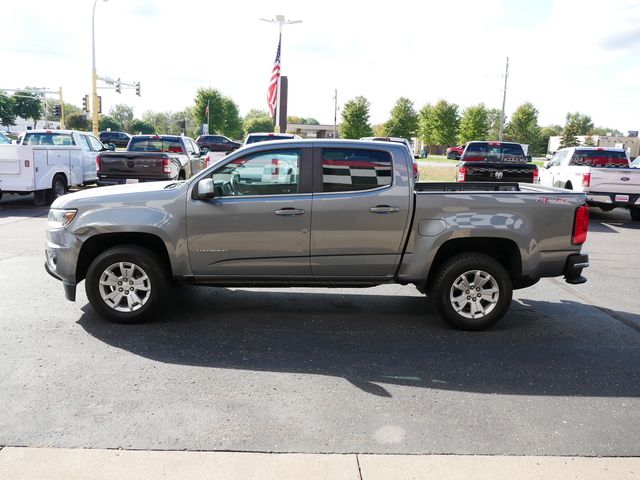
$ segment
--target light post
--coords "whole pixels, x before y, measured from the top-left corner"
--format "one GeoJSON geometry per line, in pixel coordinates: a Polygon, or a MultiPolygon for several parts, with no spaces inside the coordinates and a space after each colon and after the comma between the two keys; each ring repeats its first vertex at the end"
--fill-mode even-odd
{"type": "MultiPolygon", "coordinates": [[[[277,24],[279,29],[279,39],[281,44],[283,25],[288,25],[293,24],[302,23],[302,20],[285,20],[284,15],[276,15],[276,19],[270,19],[260,18],[260,20],[265,22],[277,24]]],[[[282,61],[280,55],[280,75],[278,76],[277,87],[276,119],[275,132],[281,132],[280,118],[280,107],[279,107],[281,100],[280,96],[281,92],[281,82],[280,80],[282,76],[282,61]]],[[[285,129],[286,131],[286,124],[285,129]]]]}
{"type": "MultiPolygon", "coordinates": [[[[93,134],[97,136],[99,132],[98,131],[99,124],[98,107],[97,84],[97,77],[95,55],[95,11],[98,0],[94,0],[92,15],[92,126],[93,134]]],[[[102,0],[106,2],[108,0],[102,0]]]]}

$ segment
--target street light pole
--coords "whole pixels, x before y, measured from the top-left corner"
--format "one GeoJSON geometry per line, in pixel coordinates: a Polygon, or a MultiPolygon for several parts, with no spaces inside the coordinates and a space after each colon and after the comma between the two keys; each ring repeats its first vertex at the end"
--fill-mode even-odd
{"type": "MultiPolygon", "coordinates": [[[[280,96],[281,92],[281,82],[280,80],[282,76],[282,55],[280,52],[280,74],[278,78],[277,85],[276,119],[275,132],[281,132],[280,118],[280,107],[279,107],[281,100],[280,96]]],[[[279,29],[280,47],[282,44],[281,42],[282,36],[283,25],[287,24],[288,25],[293,24],[302,23],[302,20],[285,20],[284,15],[276,15],[276,19],[270,19],[260,18],[260,20],[265,22],[277,24],[279,29]]],[[[286,131],[286,124],[285,129],[286,131]]]]}
{"type": "MultiPolygon", "coordinates": [[[[95,54],[95,11],[98,0],[94,0],[92,15],[92,130],[94,135],[98,135],[99,125],[98,106],[97,83],[97,78],[95,54]]],[[[102,0],[106,2],[108,0],[102,0]]]]}

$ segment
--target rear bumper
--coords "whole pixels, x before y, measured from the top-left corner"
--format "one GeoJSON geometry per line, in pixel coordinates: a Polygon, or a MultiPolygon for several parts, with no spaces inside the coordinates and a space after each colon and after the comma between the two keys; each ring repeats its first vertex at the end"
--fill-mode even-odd
{"type": "Polygon", "coordinates": [[[588,280],[581,275],[583,269],[589,266],[588,254],[573,254],[568,257],[565,266],[563,274],[566,282],[572,284],[580,284],[584,283],[588,280]]]}
{"type": "Polygon", "coordinates": [[[640,194],[633,194],[598,192],[589,192],[586,196],[587,203],[592,206],[609,206],[627,208],[640,207],[640,194]]]}
{"type": "Polygon", "coordinates": [[[109,177],[107,178],[98,178],[97,183],[98,186],[108,186],[124,184],[129,183],[139,183],[155,181],[167,181],[172,179],[170,178],[127,178],[109,177]]]}

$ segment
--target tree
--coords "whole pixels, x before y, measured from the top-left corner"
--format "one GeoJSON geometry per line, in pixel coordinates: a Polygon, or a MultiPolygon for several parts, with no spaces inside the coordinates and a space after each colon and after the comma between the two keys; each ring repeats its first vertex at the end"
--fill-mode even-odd
{"type": "Polygon", "coordinates": [[[219,133],[234,138],[238,138],[242,136],[243,128],[238,106],[228,97],[223,96],[217,89],[207,88],[200,88],[196,93],[196,97],[194,101],[193,119],[197,130],[201,124],[209,124],[209,133],[219,133]]]}
{"type": "Polygon", "coordinates": [[[129,131],[130,129],[129,123],[133,120],[134,116],[133,109],[131,106],[123,104],[118,104],[113,107],[109,110],[109,115],[115,118],[117,122],[121,125],[125,131],[129,131]]]}
{"type": "Polygon", "coordinates": [[[82,112],[73,112],[65,116],[65,124],[66,128],[74,130],[84,131],[88,131],[90,129],[91,123],[82,112]]]}
{"type": "Polygon", "coordinates": [[[416,112],[412,101],[405,97],[400,97],[391,111],[391,119],[386,123],[385,136],[392,136],[406,138],[412,138],[417,134],[418,128],[418,115],[416,112]]]}
{"type": "Polygon", "coordinates": [[[535,148],[539,147],[540,137],[540,128],[538,124],[538,111],[533,104],[528,102],[519,106],[513,114],[505,130],[507,140],[529,145],[531,150],[535,148]]]}
{"type": "Polygon", "coordinates": [[[578,133],[578,126],[574,123],[568,121],[566,125],[563,130],[559,148],[572,147],[579,146],[580,143],[577,137],[578,133]]]}
{"type": "Polygon", "coordinates": [[[147,123],[153,125],[155,132],[163,134],[169,134],[170,130],[170,124],[171,112],[163,112],[145,111],[142,116],[142,120],[147,123]]]}
{"type": "Polygon", "coordinates": [[[536,153],[552,153],[548,149],[549,141],[551,136],[558,136],[562,134],[562,127],[559,125],[550,125],[541,128],[540,138],[538,144],[538,146],[535,150],[536,153]]]}
{"type": "MultiPolygon", "coordinates": [[[[487,140],[492,140],[496,141],[499,140],[500,127],[501,117],[501,109],[493,108],[488,110],[488,115],[489,129],[487,137],[487,140]]],[[[507,121],[506,116],[504,121],[507,121]]]]}
{"type": "Polygon", "coordinates": [[[589,135],[585,137],[583,144],[586,146],[595,147],[597,146],[595,141],[593,137],[590,135],[589,135]]]}
{"type": "Polygon", "coordinates": [[[371,136],[373,132],[369,122],[370,112],[370,103],[364,96],[358,96],[357,97],[345,103],[341,113],[340,136],[343,138],[357,139],[363,137],[371,136]]]}
{"type": "Polygon", "coordinates": [[[570,123],[574,125],[577,135],[587,135],[591,133],[594,126],[590,116],[588,115],[577,112],[573,113],[567,113],[566,120],[568,125],[570,123]]]}
{"type": "Polygon", "coordinates": [[[13,97],[9,97],[0,91],[0,124],[4,125],[9,126],[14,124],[16,118],[14,101],[13,97]]]}
{"type": "Polygon", "coordinates": [[[17,92],[13,95],[14,105],[14,114],[19,117],[26,119],[32,119],[34,123],[41,117],[43,110],[41,99],[39,94],[30,87],[26,87],[26,88],[17,92]]]}
{"type": "Polygon", "coordinates": [[[99,131],[105,131],[109,129],[112,131],[122,131],[123,127],[116,119],[108,115],[105,115],[100,118],[99,123],[99,131]]]}
{"type": "Polygon", "coordinates": [[[251,110],[245,117],[243,122],[244,134],[246,137],[249,133],[268,132],[273,131],[274,126],[273,121],[268,112],[260,110],[251,110]]]}
{"type": "Polygon", "coordinates": [[[419,132],[420,138],[425,145],[433,145],[446,146],[455,145],[460,121],[458,111],[458,106],[447,102],[441,99],[434,106],[426,105],[420,110],[419,125],[419,132]]]}
{"type": "Polygon", "coordinates": [[[489,112],[483,103],[469,107],[463,111],[459,126],[458,137],[458,143],[462,144],[474,140],[484,140],[487,138],[490,126],[489,119],[489,112]]]}
{"type": "Polygon", "coordinates": [[[618,130],[613,128],[599,127],[595,127],[591,129],[590,134],[594,135],[605,136],[623,136],[622,132],[618,130]]]}
{"type": "Polygon", "coordinates": [[[127,132],[133,134],[155,134],[155,129],[153,125],[142,120],[138,119],[134,119],[129,122],[127,132]]]}

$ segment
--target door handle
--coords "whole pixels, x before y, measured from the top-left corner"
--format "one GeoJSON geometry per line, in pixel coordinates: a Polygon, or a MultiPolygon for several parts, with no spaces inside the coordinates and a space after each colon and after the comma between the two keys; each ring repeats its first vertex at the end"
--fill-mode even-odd
{"type": "Polygon", "coordinates": [[[392,213],[396,213],[400,211],[399,207],[383,205],[381,205],[374,207],[370,208],[370,212],[380,214],[392,213]]]}
{"type": "Polygon", "coordinates": [[[276,215],[283,216],[292,216],[301,215],[305,213],[305,209],[297,209],[288,207],[288,208],[279,209],[274,211],[275,216],[276,215]]]}

